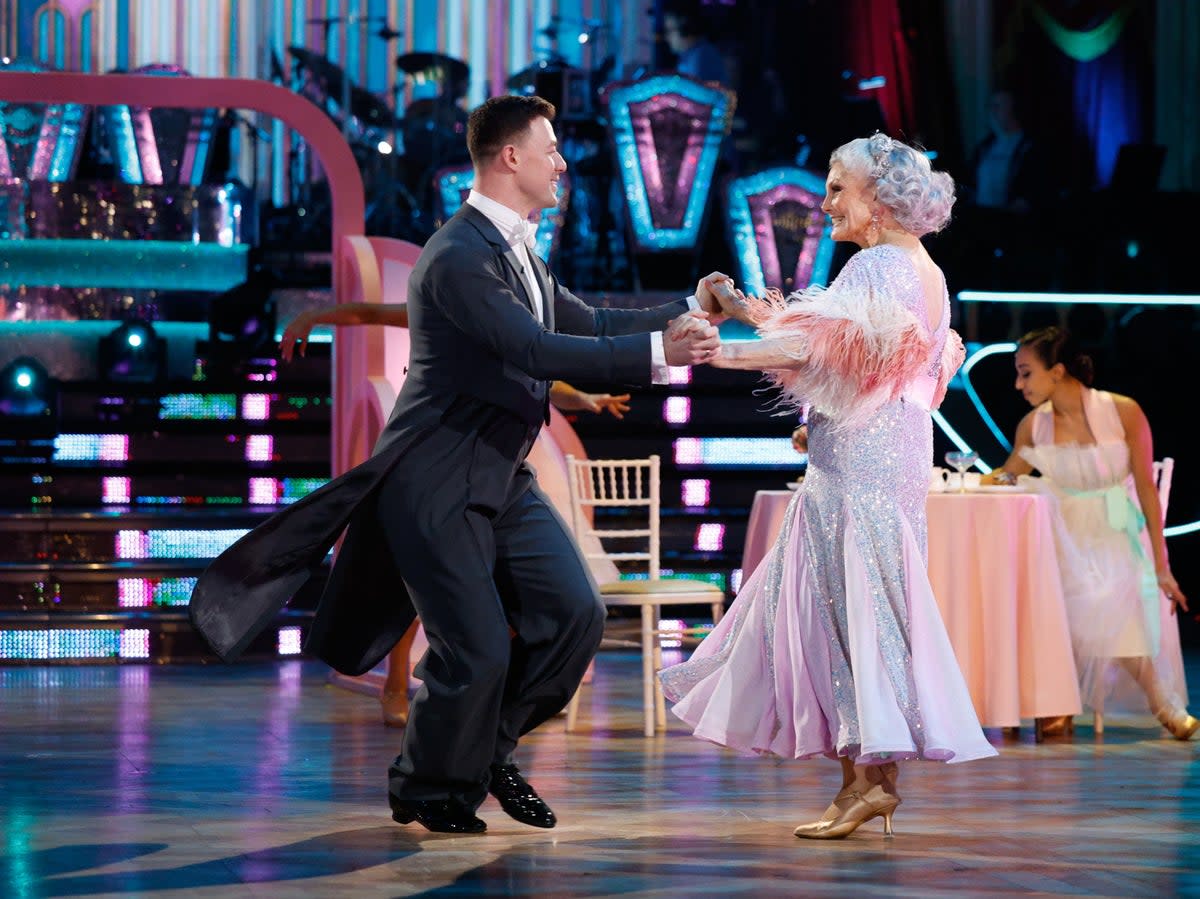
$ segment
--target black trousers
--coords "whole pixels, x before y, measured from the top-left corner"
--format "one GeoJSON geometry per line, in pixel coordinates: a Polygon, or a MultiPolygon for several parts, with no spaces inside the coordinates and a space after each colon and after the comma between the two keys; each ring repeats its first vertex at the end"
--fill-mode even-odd
{"type": "Polygon", "coordinates": [[[454,798],[475,809],[485,799],[490,765],[510,762],[520,737],[563,709],[577,688],[602,638],[605,609],[570,531],[535,484],[528,468],[498,470],[496,457],[478,436],[445,431],[431,439],[425,465],[400,467],[381,489],[378,505],[380,523],[430,644],[415,673],[423,682],[412,703],[402,751],[389,770],[389,791],[404,800],[454,798]],[[500,502],[496,482],[507,484],[500,502]]]}

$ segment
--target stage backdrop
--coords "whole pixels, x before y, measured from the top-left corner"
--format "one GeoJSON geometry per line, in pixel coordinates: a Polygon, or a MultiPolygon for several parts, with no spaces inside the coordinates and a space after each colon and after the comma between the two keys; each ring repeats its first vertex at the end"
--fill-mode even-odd
{"type": "MultiPolygon", "coordinates": [[[[436,52],[471,63],[465,106],[472,108],[488,96],[506,92],[508,79],[540,60],[559,57],[569,65],[596,72],[607,59],[612,78],[625,75],[650,58],[652,21],[646,8],[614,0],[259,0],[0,0],[0,55],[39,62],[49,67],[71,71],[106,72],[157,63],[175,63],[196,76],[264,78],[293,87],[298,63],[291,47],[312,51],[349,73],[350,80],[402,115],[406,106],[433,86],[408,78],[396,65],[397,56],[418,52],[436,52]]],[[[286,202],[289,150],[295,140],[277,123],[265,121],[263,135],[239,128],[236,142],[260,141],[258,184],[269,183],[276,203],[286,202]]],[[[244,152],[234,157],[251,167],[256,154],[244,152]]],[[[243,171],[243,180],[251,181],[252,171],[243,171]]]]}

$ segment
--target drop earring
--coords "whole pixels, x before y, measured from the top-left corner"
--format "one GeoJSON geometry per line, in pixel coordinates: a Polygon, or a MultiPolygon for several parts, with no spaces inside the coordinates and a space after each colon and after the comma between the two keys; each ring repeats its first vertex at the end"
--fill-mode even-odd
{"type": "Polygon", "coordinates": [[[879,239],[880,223],[878,213],[873,213],[867,233],[867,241],[868,247],[873,247],[878,244],[879,239]]]}

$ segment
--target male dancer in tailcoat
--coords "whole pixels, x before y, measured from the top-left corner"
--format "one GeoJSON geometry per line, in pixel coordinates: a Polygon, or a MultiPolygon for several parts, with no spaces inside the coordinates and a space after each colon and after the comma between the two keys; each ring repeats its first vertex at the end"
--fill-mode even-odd
{"type": "Polygon", "coordinates": [[[509,815],[532,826],[553,827],[556,816],[521,775],[513,759],[519,737],[562,710],[576,689],[601,639],[605,609],[568,530],[538,489],[525,458],[548,414],[548,389],[553,379],[666,384],[668,366],[708,362],[719,350],[719,336],[706,317],[720,308],[709,286],[727,277],[716,272],[699,282],[696,296],[650,309],[601,309],[588,306],[562,286],[532,249],[531,213],[556,204],[559,178],[566,168],[553,131],[554,106],[536,96],[494,96],[471,113],[467,140],[475,171],[475,188],[461,208],[425,245],[407,284],[411,363],[397,403],[370,459],[264,522],[218,557],[198,580],[190,605],[193,623],[223,659],[235,658],[316,569],[343,530],[349,525],[305,646],[342,673],[361,674],[380,662],[418,614],[431,644],[417,672],[424,684],[412,702],[402,751],[389,770],[389,799],[394,819],[442,832],[483,832],[487,825],[474,814],[490,792],[509,815]]]}

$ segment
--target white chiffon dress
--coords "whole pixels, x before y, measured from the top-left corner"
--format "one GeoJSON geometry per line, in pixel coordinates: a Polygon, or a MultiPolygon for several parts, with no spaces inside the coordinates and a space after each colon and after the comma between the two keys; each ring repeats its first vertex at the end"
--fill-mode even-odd
{"type": "Polygon", "coordinates": [[[914,758],[959,762],[997,754],[984,735],[935,602],[927,573],[926,494],[932,460],[932,413],[962,358],[962,343],[948,327],[948,296],[937,328],[929,327],[920,279],[906,252],[885,244],[855,253],[828,290],[807,290],[761,321],[760,336],[787,344],[803,367],[769,373],[792,405],[809,407],[808,465],[803,483],[792,499],[777,541],[745,582],[727,614],[684,663],[664,669],[659,676],[674,713],[692,727],[694,735],[744,753],[765,753],[789,758],[846,757],[861,765],[914,758]]]}
{"type": "Polygon", "coordinates": [[[1055,496],[1057,509],[1056,546],[1082,701],[1112,719],[1140,723],[1151,714],[1146,695],[1119,659],[1149,659],[1157,673],[1168,703],[1180,709],[1188,704],[1177,616],[1171,614],[1171,604],[1158,588],[1149,536],[1134,488],[1128,444],[1112,394],[1088,388],[1084,392],[1084,413],[1096,444],[1054,444],[1053,404],[1046,402],[1034,412],[1031,446],[1021,453],[1042,477],[1023,477],[1021,483],[1055,496]]]}

